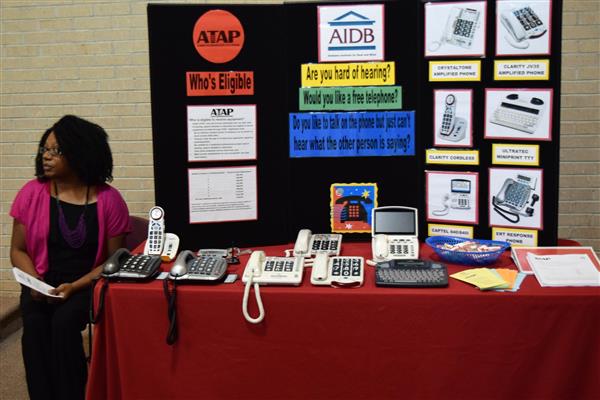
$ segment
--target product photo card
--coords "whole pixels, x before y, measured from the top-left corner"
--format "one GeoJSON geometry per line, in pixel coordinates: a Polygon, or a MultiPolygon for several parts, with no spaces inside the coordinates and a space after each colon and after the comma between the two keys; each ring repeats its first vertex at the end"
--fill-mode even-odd
{"type": "Polygon", "coordinates": [[[434,90],[434,146],[443,147],[473,147],[472,132],[472,89],[441,89],[439,90],[434,90]]]}
{"type": "Polygon", "coordinates": [[[542,173],[540,169],[489,168],[489,208],[490,212],[489,219],[491,226],[519,227],[542,229],[543,202],[542,173]]]}
{"type": "Polygon", "coordinates": [[[429,3],[425,4],[425,57],[461,56],[485,57],[486,19],[486,1],[470,1],[468,2],[429,3]]]}
{"type": "Polygon", "coordinates": [[[427,221],[448,221],[462,223],[478,224],[478,202],[477,202],[479,190],[478,183],[478,173],[474,172],[426,171],[426,187],[427,221]]]}
{"type": "Polygon", "coordinates": [[[373,208],[377,207],[377,183],[333,183],[330,188],[331,226],[331,231],[341,233],[371,233],[371,212],[373,208]]]}
{"type": "Polygon", "coordinates": [[[485,131],[484,135],[485,139],[493,138],[523,140],[534,140],[547,141],[551,140],[552,124],[553,89],[516,89],[486,89],[485,120],[485,131]]]}
{"type": "Polygon", "coordinates": [[[551,47],[551,1],[547,0],[508,1],[498,0],[496,7],[496,55],[549,55],[551,47]]]}

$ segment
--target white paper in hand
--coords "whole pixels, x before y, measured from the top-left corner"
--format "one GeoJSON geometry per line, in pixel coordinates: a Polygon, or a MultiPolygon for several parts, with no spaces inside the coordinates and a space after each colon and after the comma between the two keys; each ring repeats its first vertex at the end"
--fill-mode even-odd
{"type": "Polygon", "coordinates": [[[18,282],[43,294],[47,296],[52,297],[61,298],[62,296],[51,294],[50,295],[49,291],[55,288],[49,285],[44,282],[37,279],[23,271],[17,268],[13,267],[13,273],[17,282],[18,282]]]}

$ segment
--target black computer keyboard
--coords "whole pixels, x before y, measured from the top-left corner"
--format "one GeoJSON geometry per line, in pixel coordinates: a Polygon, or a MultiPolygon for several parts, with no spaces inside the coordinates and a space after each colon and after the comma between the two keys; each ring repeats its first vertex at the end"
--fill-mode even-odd
{"type": "Polygon", "coordinates": [[[394,260],[377,263],[375,272],[376,278],[376,286],[395,287],[444,287],[448,286],[448,274],[446,266],[440,263],[424,260],[394,260]]]}

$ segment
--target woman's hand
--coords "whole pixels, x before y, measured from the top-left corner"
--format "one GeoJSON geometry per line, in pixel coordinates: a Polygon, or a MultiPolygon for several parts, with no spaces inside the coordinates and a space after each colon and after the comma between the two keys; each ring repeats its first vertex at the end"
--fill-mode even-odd
{"type": "Polygon", "coordinates": [[[74,291],[74,287],[72,283],[63,283],[54,289],[50,290],[50,293],[61,297],[63,301],[67,300],[73,293],[74,291]]]}

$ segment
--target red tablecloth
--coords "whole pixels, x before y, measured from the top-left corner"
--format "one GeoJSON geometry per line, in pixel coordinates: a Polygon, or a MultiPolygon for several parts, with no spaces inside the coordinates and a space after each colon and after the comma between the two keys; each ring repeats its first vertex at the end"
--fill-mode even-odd
{"type": "MultiPolygon", "coordinates": [[[[166,301],[159,281],[144,283],[110,283],[102,319],[95,329],[88,393],[88,399],[475,399],[600,399],[600,293],[598,288],[541,288],[533,275],[527,277],[517,293],[484,292],[451,278],[449,287],[441,289],[400,289],[375,287],[373,267],[367,267],[364,286],[355,290],[310,286],[310,269],[306,269],[301,287],[262,287],[261,292],[266,312],[265,320],[259,325],[248,324],[242,315],[242,281],[214,286],[182,285],[178,287],[179,340],[171,347],[165,341],[168,325],[166,301]]],[[[370,256],[370,243],[344,243],[342,255],[370,256]]],[[[291,245],[264,247],[267,255],[281,256],[291,245]]],[[[515,268],[507,251],[493,267],[515,268]]],[[[247,260],[245,255],[240,265],[230,267],[229,272],[241,276],[247,260]]],[[[422,258],[437,258],[424,244],[421,248],[422,258]]],[[[450,275],[467,267],[448,265],[450,275]]],[[[256,316],[256,306],[251,301],[251,314],[256,316]]]]}

